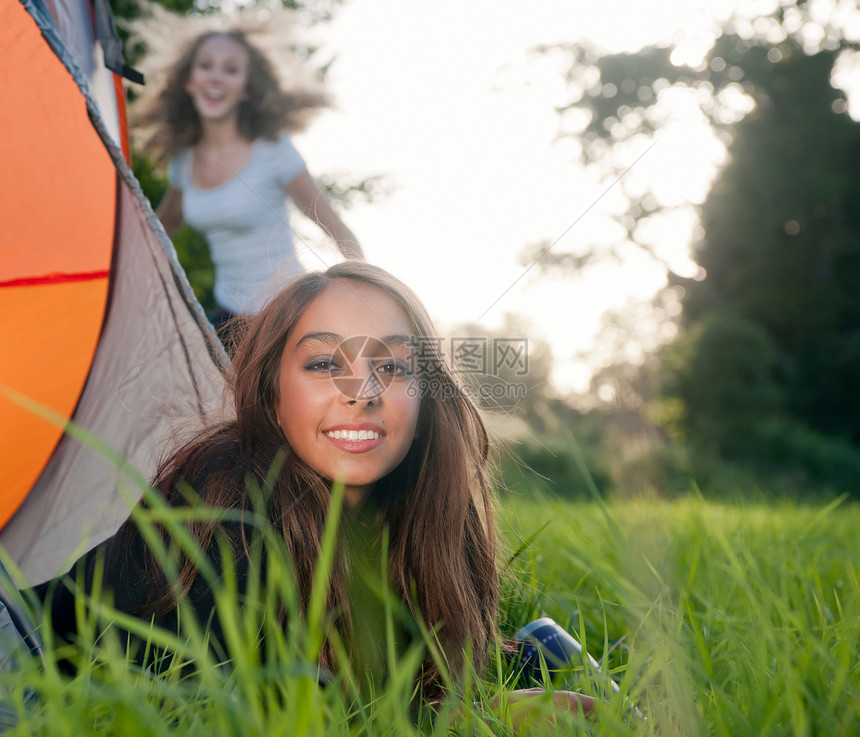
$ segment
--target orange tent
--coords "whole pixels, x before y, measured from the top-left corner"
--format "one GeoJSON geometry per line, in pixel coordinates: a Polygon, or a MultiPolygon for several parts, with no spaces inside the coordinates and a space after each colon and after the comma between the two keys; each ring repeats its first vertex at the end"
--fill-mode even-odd
{"type": "Polygon", "coordinates": [[[62,572],[72,559],[113,533],[141,492],[91,444],[75,439],[63,430],[66,419],[100,440],[149,477],[164,438],[177,422],[204,415],[220,398],[224,354],[189,287],[171,245],[128,167],[122,90],[115,75],[104,66],[109,44],[96,38],[97,17],[103,27],[107,2],[82,0],[25,1],[0,3],[0,82],[6,98],[0,110],[0,156],[5,172],[0,184],[0,408],[0,543],[33,584],[62,572]]]}

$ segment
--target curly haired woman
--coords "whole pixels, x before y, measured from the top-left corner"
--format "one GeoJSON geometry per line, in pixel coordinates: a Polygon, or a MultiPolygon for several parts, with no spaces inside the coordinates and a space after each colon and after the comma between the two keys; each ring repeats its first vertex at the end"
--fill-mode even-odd
{"type": "Polygon", "coordinates": [[[218,329],[235,315],[250,315],[262,308],[268,287],[281,283],[302,269],[297,260],[287,211],[291,200],[333,240],[346,258],[361,259],[363,253],[356,237],[336,213],[326,195],[310,175],[304,161],[286,132],[301,130],[311,113],[326,103],[318,92],[282,90],[271,61],[238,29],[202,33],[193,40],[169,70],[163,88],[137,112],[135,125],[152,130],[142,149],[162,160],[169,160],[169,186],[156,212],[171,237],[186,222],[203,232],[209,243],[215,270],[214,296],[218,307],[210,316],[218,329]]]}

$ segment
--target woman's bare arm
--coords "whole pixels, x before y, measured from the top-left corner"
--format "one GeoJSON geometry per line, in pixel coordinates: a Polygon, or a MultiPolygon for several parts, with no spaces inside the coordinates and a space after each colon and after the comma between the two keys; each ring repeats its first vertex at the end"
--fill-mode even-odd
{"type": "Polygon", "coordinates": [[[344,256],[351,259],[363,259],[363,253],[357,238],[345,224],[334,210],[328,197],[305,169],[284,188],[286,192],[307,217],[316,222],[323,231],[327,233],[337,245],[344,256]]]}
{"type": "Polygon", "coordinates": [[[172,187],[168,187],[158,206],[156,212],[168,235],[172,238],[179,230],[182,226],[184,222],[182,211],[182,190],[172,187]]]}

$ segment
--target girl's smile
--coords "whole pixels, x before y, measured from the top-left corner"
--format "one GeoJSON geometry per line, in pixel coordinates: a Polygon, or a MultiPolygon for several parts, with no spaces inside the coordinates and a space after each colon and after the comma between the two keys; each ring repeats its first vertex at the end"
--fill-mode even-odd
{"type": "Polygon", "coordinates": [[[392,471],[404,459],[414,439],[421,401],[412,385],[410,336],[414,332],[408,317],[396,300],[375,286],[352,280],[338,280],[328,285],[306,309],[288,338],[281,359],[276,407],[277,419],[292,450],[306,463],[324,477],[346,484],[346,499],[353,504],[363,498],[375,482],[392,471]],[[374,350],[360,350],[356,346],[372,346],[374,350]]]}
{"type": "Polygon", "coordinates": [[[368,423],[349,423],[324,431],[326,436],[330,438],[333,443],[347,452],[356,453],[361,453],[376,447],[384,441],[386,435],[380,426],[368,423]]]}

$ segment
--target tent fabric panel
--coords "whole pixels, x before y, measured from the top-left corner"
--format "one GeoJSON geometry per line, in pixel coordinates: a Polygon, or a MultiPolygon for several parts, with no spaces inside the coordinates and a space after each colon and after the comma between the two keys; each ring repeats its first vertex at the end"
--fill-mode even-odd
{"type": "MultiPolygon", "coordinates": [[[[85,383],[97,343],[107,297],[108,279],[104,277],[86,281],[33,286],[0,288],[0,344],[7,347],[0,355],[0,383],[66,417],[71,417],[85,383]]],[[[0,528],[6,523],[21,503],[45,466],[62,434],[62,428],[0,396],[0,528]]]]}
{"type": "Polygon", "coordinates": [[[0,68],[0,82],[5,102],[0,108],[0,157],[6,170],[16,174],[0,178],[0,219],[3,223],[3,257],[0,261],[0,283],[39,276],[100,272],[109,269],[112,250],[116,200],[116,171],[110,157],[89,118],[86,101],[73,77],[45,42],[35,22],[19,2],[0,3],[0,53],[4,62],[0,68]]]}
{"type": "MultiPolygon", "coordinates": [[[[153,474],[160,452],[176,430],[199,426],[201,413],[219,409],[224,379],[210,352],[222,350],[197,304],[188,301],[190,290],[172,252],[165,248],[163,232],[142,193],[121,179],[118,242],[107,317],[93,364],[73,421],[115,449],[147,479],[153,474]]],[[[110,536],[123,523],[142,490],[130,483],[123,470],[106,461],[97,451],[65,435],[45,470],[13,518],[0,533],[0,540],[32,585],[63,573],[78,555],[110,536]]]]}

